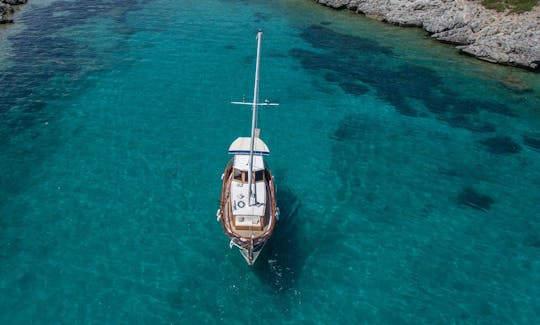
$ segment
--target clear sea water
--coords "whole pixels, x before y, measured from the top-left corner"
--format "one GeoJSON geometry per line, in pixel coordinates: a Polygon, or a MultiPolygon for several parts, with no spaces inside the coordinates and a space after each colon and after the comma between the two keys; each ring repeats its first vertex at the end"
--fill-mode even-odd
{"type": "Polygon", "coordinates": [[[255,1],[211,0],[102,1],[33,1],[16,13],[17,24],[0,28],[0,324],[134,324],[239,323],[504,324],[533,324],[540,318],[540,75],[515,68],[495,66],[458,54],[453,47],[435,42],[420,30],[396,28],[344,11],[334,11],[307,0],[255,1]],[[254,267],[248,267],[238,252],[229,248],[227,239],[215,217],[228,145],[237,137],[249,134],[250,109],[229,105],[228,101],[251,97],[257,29],[264,29],[260,96],[281,102],[281,107],[260,111],[261,134],[273,153],[267,159],[276,177],[282,216],[277,231],[254,267]]]}

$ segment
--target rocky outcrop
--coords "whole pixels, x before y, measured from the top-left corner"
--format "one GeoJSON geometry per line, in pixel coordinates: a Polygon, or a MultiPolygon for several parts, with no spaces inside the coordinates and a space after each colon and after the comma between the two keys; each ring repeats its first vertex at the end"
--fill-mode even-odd
{"type": "Polygon", "coordinates": [[[28,1],[26,0],[0,0],[0,24],[13,23],[13,21],[10,17],[14,10],[13,6],[24,4],[28,1]]]}
{"type": "Polygon", "coordinates": [[[540,5],[535,6],[530,12],[521,13],[499,12],[487,9],[481,5],[480,1],[462,0],[315,0],[319,3],[338,9],[346,8],[376,19],[397,25],[422,27],[438,40],[455,44],[460,51],[490,62],[517,66],[540,72],[540,5]]]}

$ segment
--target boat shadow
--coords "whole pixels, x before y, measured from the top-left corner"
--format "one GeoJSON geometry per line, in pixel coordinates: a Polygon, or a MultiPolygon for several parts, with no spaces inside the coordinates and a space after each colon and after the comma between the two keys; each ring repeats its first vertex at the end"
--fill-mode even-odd
{"type": "Polygon", "coordinates": [[[297,197],[287,185],[284,179],[280,179],[278,190],[276,194],[277,201],[281,214],[273,235],[266,245],[254,266],[254,272],[261,282],[266,283],[276,292],[286,292],[295,287],[295,284],[307,255],[303,253],[300,243],[299,232],[299,223],[297,218],[300,207],[300,202],[297,197]]]}

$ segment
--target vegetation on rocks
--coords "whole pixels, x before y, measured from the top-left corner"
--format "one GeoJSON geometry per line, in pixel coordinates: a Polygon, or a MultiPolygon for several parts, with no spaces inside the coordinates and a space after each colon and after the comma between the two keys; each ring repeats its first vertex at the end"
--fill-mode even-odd
{"type": "Polygon", "coordinates": [[[528,11],[532,9],[537,3],[538,5],[539,0],[482,0],[482,4],[489,9],[494,9],[498,11],[503,11],[507,9],[517,13],[528,11]]]}

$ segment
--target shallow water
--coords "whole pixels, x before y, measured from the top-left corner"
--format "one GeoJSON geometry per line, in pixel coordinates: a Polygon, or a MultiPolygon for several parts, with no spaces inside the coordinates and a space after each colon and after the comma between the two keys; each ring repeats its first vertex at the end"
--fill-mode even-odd
{"type": "Polygon", "coordinates": [[[124,323],[251,322],[261,317],[266,322],[444,323],[531,324],[540,316],[540,166],[540,75],[516,69],[496,66],[457,54],[452,47],[434,42],[419,30],[396,28],[343,11],[333,11],[307,1],[85,1],[34,4],[17,14],[18,31],[0,30],[1,40],[0,109],[0,323],[124,323]],[[278,230],[253,268],[247,266],[238,252],[231,250],[215,216],[228,145],[238,136],[249,134],[250,112],[227,103],[251,94],[255,53],[255,32],[263,27],[264,33],[260,96],[281,102],[281,106],[261,111],[262,136],[273,154],[267,158],[275,174],[282,217],[278,230]]]}

